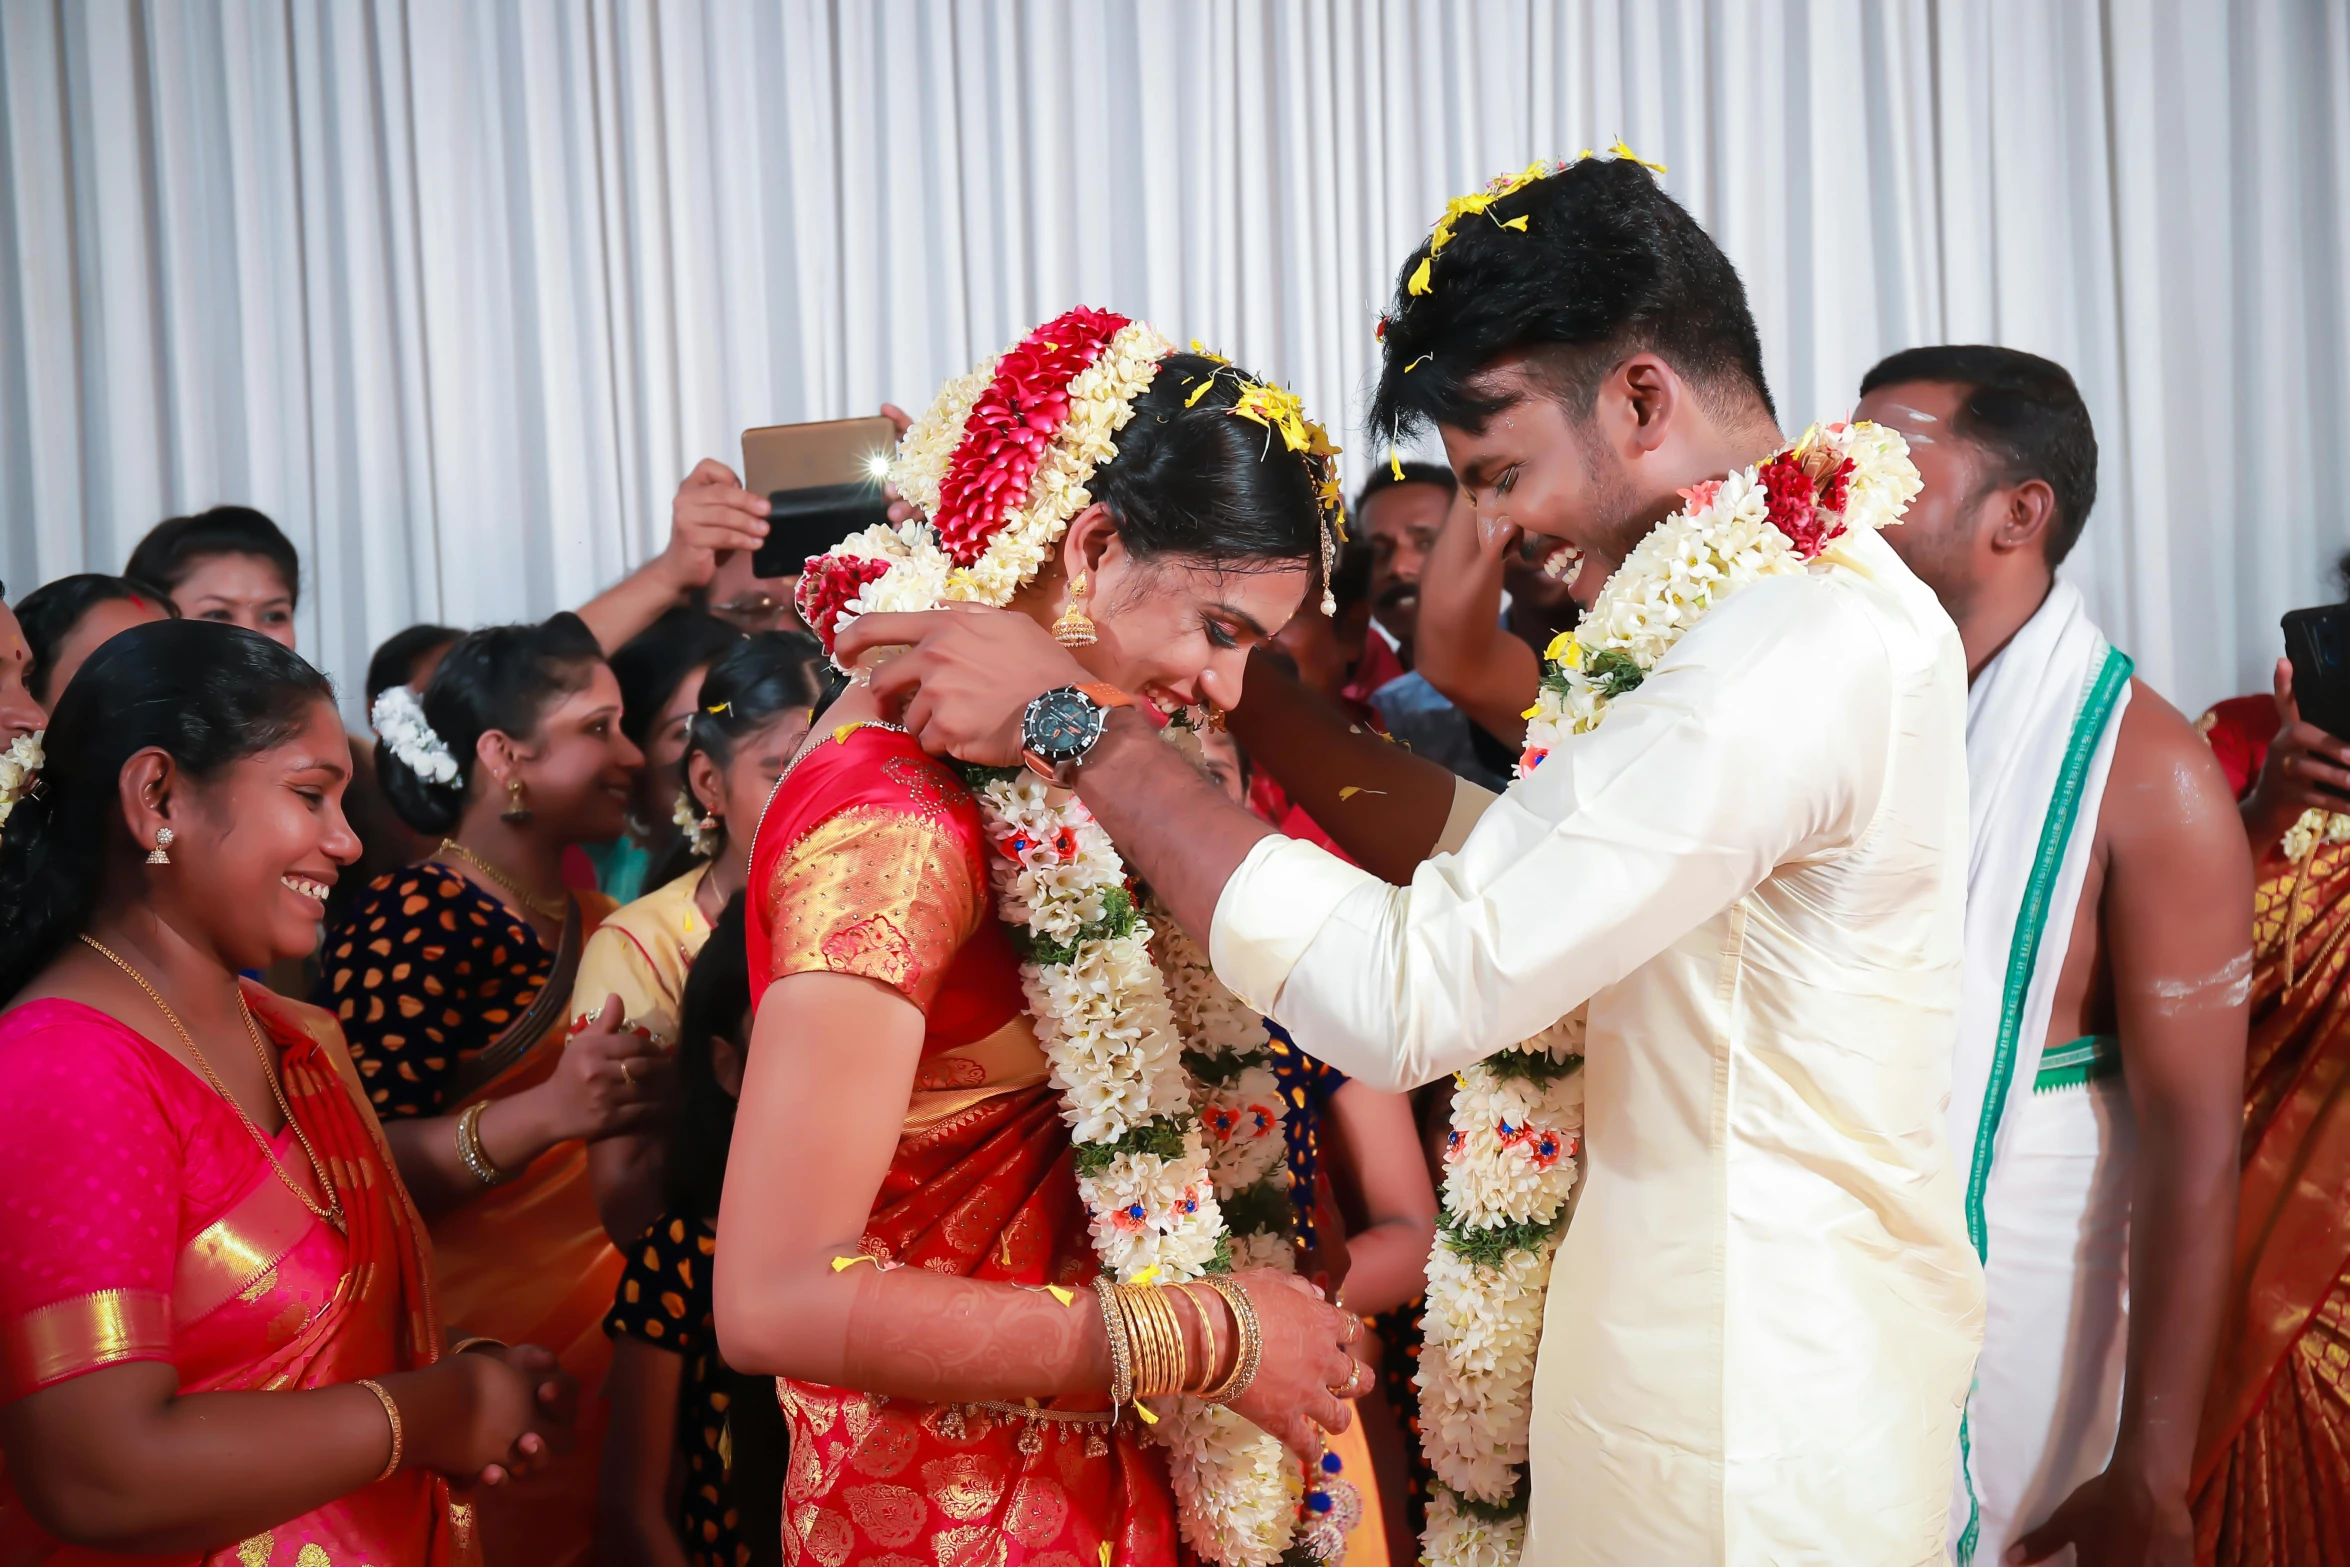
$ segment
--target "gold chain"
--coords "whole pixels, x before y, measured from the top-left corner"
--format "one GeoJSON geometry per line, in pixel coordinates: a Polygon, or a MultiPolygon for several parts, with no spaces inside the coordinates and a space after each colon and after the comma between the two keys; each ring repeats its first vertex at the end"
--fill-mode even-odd
{"type": "Polygon", "coordinates": [[[905,726],[881,719],[868,719],[841,724],[809,744],[782,769],[761,809],[752,834],[744,850],[744,863],[747,876],[755,860],[758,837],[770,810],[784,783],[796,768],[824,745],[844,740],[848,734],[856,730],[869,727],[900,734],[911,733],[905,726]]]}
{"type": "Polygon", "coordinates": [[[150,982],[124,958],[86,932],[78,938],[105,957],[131,978],[157,1005],[217,1093],[232,1108],[280,1178],[308,1210],[340,1232],[348,1232],[339,1192],[293,1112],[279,1081],[278,1074],[240,988],[237,993],[240,1011],[275,1099],[308,1159],[319,1187],[329,1195],[329,1205],[322,1208],[277,1158],[274,1148],[239,1101],[231,1093],[195,1043],[188,1030],[150,982]]]}
{"type": "Polygon", "coordinates": [[[551,900],[534,894],[514,879],[465,846],[444,836],[438,849],[459,856],[521,902],[526,908],[551,921],[562,921],[568,913],[568,894],[551,900]]]}

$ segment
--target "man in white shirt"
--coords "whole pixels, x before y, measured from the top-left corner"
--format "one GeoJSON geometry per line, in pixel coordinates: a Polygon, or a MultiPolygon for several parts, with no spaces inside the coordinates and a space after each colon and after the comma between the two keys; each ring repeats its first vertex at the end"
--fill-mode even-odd
{"type": "MultiPolygon", "coordinates": [[[[1958,994],[1965,857],[1964,664],[1950,619],[1879,537],[1858,528],[1808,569],[1758,580],[1723,599],[1610,704],[1604,725],[1560,742],[1537,770],[1498,798],[1326,718],[1253,666],[1245,705],[1233,661],[1213,662],[1194,696],[1229,711],[1241,740],[1366,869],[1273,834],[1223,800],[1131,710],[1110,708],[1070,780],[1180,922],[1209,937],[1219,977],[1317,1056],[1380,1087],[1426,1082],[1522,1040],[1587,1004],[1586,1177],[1553,1271],[1534,1390],[1526,1561],[1544,1563],[1852,1562],[1894,1567],[1940,1560],[1959,1422],[1981,1324],[1982,1286],[1944,1123],[1958,994]]],[[[1585,603],[1687,491],[1783,452],[1741,283],[1712,240],[1630,159],[1584,161],[1512,188],[1405,261],[1370,423],[1381,437],[1433,422],[1481,518],[1567,539],[1583,556],[1573,590],[1585,603]]],[[[878,692],[921,697],[909,717],[929,748],[1000,765],[1020,755],[1025,704],[1084,676],[1025,616],[944,612],[863,618],[842,633],[839,655],[914,643],[872,676],[878,692]]]]}

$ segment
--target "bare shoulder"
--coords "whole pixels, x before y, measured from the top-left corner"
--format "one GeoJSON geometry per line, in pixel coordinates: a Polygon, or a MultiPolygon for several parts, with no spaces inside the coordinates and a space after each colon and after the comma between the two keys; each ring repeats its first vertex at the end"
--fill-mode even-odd
{"type": "Polygon", "coordinates": [[[2248,855],[2234,799],[2223,769],[2192,723],[2146,682],[2133,678],[2130,701],[2122,716],[2099,829],[2115,849],[2225,856],[2248,855]]]}

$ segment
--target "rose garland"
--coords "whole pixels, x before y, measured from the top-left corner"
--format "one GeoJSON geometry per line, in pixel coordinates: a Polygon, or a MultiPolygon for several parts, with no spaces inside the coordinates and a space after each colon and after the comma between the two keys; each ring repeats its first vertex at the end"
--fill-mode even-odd
{"type": "MultiPolygon", "coordinates": [[[[1213,1154],[1195,1111],[1169,987],[1151,958],[1152,927],[1135,904],[1122,859],[1080,800],[1054,799],[1045,782],[1025,770],[965,769],[989,840],[998,911],[1022,952],[1022,984],[1075,1147],[1078,1187],[1103,1266],[1121,1282],[1181,1282],[1234,1265],[1218,1192],[1251,1193],[1270,1176],[1236,1185],[1261,1156],[1262,1138],[1219,1138],[1213,1154]]],[[[1092,498],[1087,486],[1173,345],[1145,323],[1080,308],[1040,328],[1009,351],[949,383],[901,444],[891,481],[925,517],[866,530],[805,567],[797,596],[803,617],[830,651],[843,624],[864,613],[928,610],[950,600],[1006,605],[1092,498]]],[[[1172,1399],[1142,1414],[1168,1453],[1183,1534],[1200,1556],[1228,1567],[1267,1567],[1291,1552],[1305,1484],[1278,1441],[1226,1408],[1172,1399]]],[[[1231,1051],[1234,1019],[1187,978],[1183,994],[1197,1058],[1221,1062],[1231,1051]]],[[[1288,410],[1260,396],[1247,416],[1274,429],[1288,410]]],[[[1327,468],[1328,442],[1315,427],[1301,426],[1310,459],[1327,468]]],[[[1254,1232],[1241,1243],[1252,1260],[1262,1248],[1254,1232]]],[[[1269,1128],[1274,1159],[1283,1145],[1277,1120],[1269,1128]]]]}
{"type": "Polygon", "coordinates": [[[42,743],[43,732],[15,736],[4,752],[0,752],[0,827],[4,827],[16,804],[33,790],[45,759],[42,743]]]}
{"type": "MultiPolygon", "coordinates": [[[[1440,1484],[1431,1500],[1424,1559],[1433,1567],[1514,1567],[1523,1546],[1526,1460],[1534,1361],[1550,1271],[1579,1170],[1585,1013],[1580,1009],[1540,1035],[1458,1074],[1439,1232],[1430,1260],[1421,1369],[1423,1448],[1440,1484]]],[[[1574,631],[1560,634],[1547,651],[1518,776],[1528,777],[1565,738],[1597,728],[1613,699],[1631,691],[1697,621],[1732,593],[1764,577],[1804,572],[1848,532],[1894,524],[1921,486],[1900,436],[1871,423],[1817,426],[1794,446],[1747,470],[1682,491],[1688,506],[1653,527],[1609,579],[1574,631]]]]}

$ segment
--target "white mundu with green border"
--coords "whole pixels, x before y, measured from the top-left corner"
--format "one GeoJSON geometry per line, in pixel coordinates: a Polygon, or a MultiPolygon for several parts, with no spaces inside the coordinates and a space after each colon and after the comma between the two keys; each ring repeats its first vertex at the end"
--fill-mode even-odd
{"type": "Polygon", "coordinates": [[[2133,1127],[2112,1039],[2047,1044],[2054,998],[2081,896],[2121,717],[2129,699],[2131,663],[2089,622],[2079,591],[2059,580],[2037,613],[1971,683],[1966,740],[1972,830],[1960,1023],[1950,1106],[1950,1143],[1966,1174],[1968,1233],[1985,1264],[1987,1304],[1985,1339],[1963,1424],[1950,1534],[1953,1561],[1991,1563],[2109,1461],[2119,1416],[2127,1323],[2127,1245],[2133,1127]]]}

